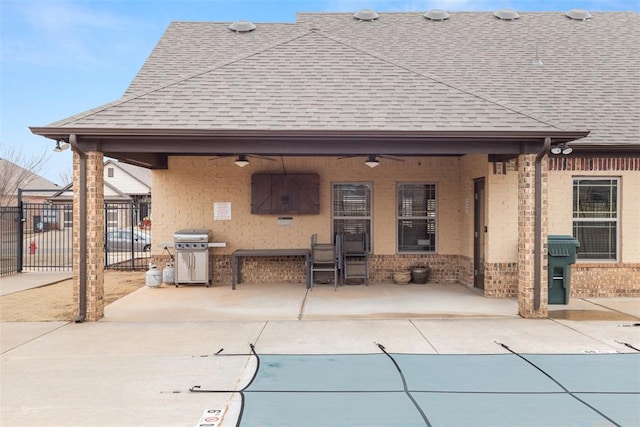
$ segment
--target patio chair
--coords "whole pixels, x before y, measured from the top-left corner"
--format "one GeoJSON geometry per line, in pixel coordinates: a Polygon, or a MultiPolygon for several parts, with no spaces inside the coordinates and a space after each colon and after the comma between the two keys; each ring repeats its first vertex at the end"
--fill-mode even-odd
{"type": "Polygon", "coordinates": [[[369,278],[369,268],[368,264],[369,252],[369,248],[368,237],[366,233],[351,234],[347,233],[340,236],[342,252],[341,257],[342,272],[343,280],[346,284],[350,279],[363,279],[364,283],[368,286],[369,278]]]}
{"type": "MultiPolygon", "coordinates": [[[[334,290],[337,290],[338,282],[339,261],[338,252],[335,244],[327,243],[317,243],[317,235],[313,234],[311,241],[311,257],[309,270],[310,278],[310,289],[313,290],[313,286],[317,279],[316,273],[333,273],[334,290]]],[[[324,278],[328,276],[328,274],[324,274],[324,278]]]]}

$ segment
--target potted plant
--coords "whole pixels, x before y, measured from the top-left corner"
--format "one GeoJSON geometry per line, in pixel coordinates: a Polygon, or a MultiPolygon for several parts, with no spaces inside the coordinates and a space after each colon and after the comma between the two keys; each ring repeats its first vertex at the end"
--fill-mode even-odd
{"type": "Polygon", "coordinates": [[[419,265],[411,268],[411,279],[412,283],[419,284],[426,284],[429,279],[431,269],[427,266],[419,265]]]}

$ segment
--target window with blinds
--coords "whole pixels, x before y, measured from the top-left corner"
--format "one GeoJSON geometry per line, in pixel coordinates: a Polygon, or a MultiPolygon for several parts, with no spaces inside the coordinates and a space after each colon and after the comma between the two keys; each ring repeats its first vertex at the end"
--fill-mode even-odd
{"type": "Polygon", "coordinates": [[[371,247],[372,236],[371,232],[372,212],[372,183],[334,183],[332,194],[332,220],[333,234],[367,234],[369,244],[371,247]]]}
{"type": "Polygon", "coordinates": [[[436,185],[419,183],[398,183],[397,188],[397,253],[436,252],[436,185]]]}
{"type": "Polygon", "coordinates": [[[617,260],[618,226],[618,179],[586,178],[579,178],[573,180],[573,235],[580,244],[577,256],[579,259],[600,260],[617,260]]]}

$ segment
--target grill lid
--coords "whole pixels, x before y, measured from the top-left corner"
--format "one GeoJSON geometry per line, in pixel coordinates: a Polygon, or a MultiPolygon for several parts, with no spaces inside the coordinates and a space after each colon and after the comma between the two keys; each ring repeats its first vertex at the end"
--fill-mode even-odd
{"type": "Polygon", "coordinates": [[[174,233],[174,242],[208,242],[209,238],[209,230],[203,229],[182,229],[184,230],[179,230],[174,233]]]}

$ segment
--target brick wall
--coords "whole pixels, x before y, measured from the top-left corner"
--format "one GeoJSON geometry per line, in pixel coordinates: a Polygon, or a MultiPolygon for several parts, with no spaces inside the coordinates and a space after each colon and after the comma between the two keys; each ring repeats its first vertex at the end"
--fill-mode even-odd
{"type": "Polygon", "coordinates": [[[549,234],[572,235],[572,183],[574,178],[581,177],[619,178],[619,204],[618,208],[619,218],[619,250],[617,262],[601,262],[579,261],[571,267],[571,297],[601,297],[634,296],[640,295],[640,192],[636,190],[640,187],[640,156],[630,156],[612,155],[607,157],[592,158],[588,157],[560,156],[549,158],[549,186],[554,189],[549,195],[549,234]]]}
{"type": "Polygon", "coordinates": [[[512,263],[504,262],[506,263],[485,263],[485,274],[484,295],[488,297],[505,298],[516,298],[518,295],[518,264],[514,262],[512,263]]]}

